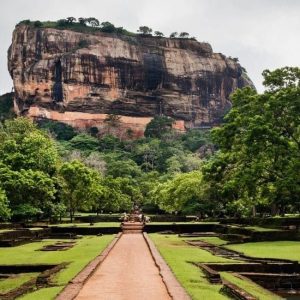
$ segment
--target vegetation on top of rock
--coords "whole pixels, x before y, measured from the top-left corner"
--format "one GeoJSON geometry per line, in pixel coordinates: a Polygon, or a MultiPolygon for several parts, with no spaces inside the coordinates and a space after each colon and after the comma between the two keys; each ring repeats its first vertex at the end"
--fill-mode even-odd
{"type": "Polygon", "coordinates": [[[65,19],[61,19],[57,21],[48,21],[42,22],[38,21],[24,20],[18,23],[17,26],[22,24],[35,27],[42,28],[53,28],[62,30],[66,29],[79,32],[93,34],[100,32],[113,33],[131,36],[135,36],[136,34],[131,32],[127,30],[122,27],[115,27],[112,23],[108,22],[104,22],[100,23],[98,19],[92,17],[88,18],[78,18],[78,22],[75,17],[69,17],[65,19]]]}
{"type": "MultiPolygon", "coordinates": [[[[129,31],[121,27],[115,27],[115,25],[107,21],[101,23],[98,19],[93,17],[85,18],[81,17],[77,19],[74,17],[68,17],[65,19],[60,19],[57,21],[50,21],[42,22],[38,20],[36,21],[32,21],[27,19],[19,22],[17,26],[22,24],[32,26],[38,28],[45,28],[66,29],[86,33],[95,33],[99,32],[112,33],[120,34],[130,36],[136,36],[137,34],[129,31]]],[[[137,29],[138,34],[146,36],[152,36],[152,29],[147,26],[140,26],[138,30],[137,29]]],[[[169,38],[179,38],[196,40],[195,36],[190,38],[188,32],[182,32],[178,35],[176,32],[176,35],[171,34],[169,38]]],[[[155,31],[153,36],[160,37],[164,37],[163,33],[159,31],[155,31]]]]}
{"type": "Polygon", "coordinates": [[[152,29],[147,26],[140,26],[138,30],[136,31],[144,35],[151,35],[152,31],[152,29]]]}

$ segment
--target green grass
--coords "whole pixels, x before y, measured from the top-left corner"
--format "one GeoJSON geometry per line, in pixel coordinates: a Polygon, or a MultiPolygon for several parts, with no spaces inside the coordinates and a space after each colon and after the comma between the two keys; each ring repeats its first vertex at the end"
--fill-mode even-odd
{"type": "Polygon", "coordinates": [[[176,277],[194,300],[212,299],[216,300],[221,299],[229,299],[224,295],[219,293],[222,285],[213,285],[209,283],[200,269],[188,262],[215,262],[228,263],[233,261],[231,260],[215,256],[206,251],[200,249],[189,245],[184,242],[184,238],[180,238],[175,235],[171,235],[151,234],[149,235],[166,261],[173,271],[176,277]]]}
{"type": "Polygon", "coordinates": [[[250,256],[264,258],[269,258],[288,259],[293,260],[300,261],[300,241],[274,241],[270,242],[260,242],[230,245],[225,246],[230,249],[238,251],[250,256]]]}
{"type": "Polygon", "coordinates": [[[203,241],[214,245],[218,245],[217,246],[226,244],[228,241],[222,239],[218,237],[191,237],[187,238],[183,238],[183,239],[188,241],[189,240],[196,240],[203,241]]]}
{"type": "Polygon", "coordinates": [[[51,225],[49,226],[67,227],[88,227],[95,228],[112,227],[120,227],[121,223],[122,222],[96,222],[98,223],[94,223],[94,225],[90,225],[90,223],[66,223],[51,225]]]}
{"type": "Polygon", "coordinates": [[[55,299],[55,296],[61,291],[62,287],[51,287],[47,288],[43,288],[33,292],[25,295],[17,299],[28,300],[38,300],[55,299]]]}
{"type": "MultiPolygon", "coordinates": [[[[206,251],[199,248],[187,245],[184,240],[196,238],[180,238],[175,235],[150,234],[149,235],[172,270],[177,278],[190,295],[194,300],[211,299],[229,299],[225,295],[220,293],[221,285],[210,284],[206,279],[204,273],[197,267],[187,262],[218,263],[238,263],[238,261],[215,256],[206,251]]],[[[227,272],[222,272],[221,277],[226,279],[253,295],[262,300],[280,299],[280,298],[251,281],[249,280],[243,280],[236,277],[231,273],[227,272]]],[[[197,238],[217,245],[224,244],[224,241],[216,237],[197,238]]],[[[247,244],[242,244],[246,247],[247,244]]]]}
{"type": "Polygon", "coordinates": [[[242,279],[235,276],[231,273],[225,272],[221,272],[221,276],[228,281],[247,291],[258,299],[265,300],[273,300],[282,299],[282,298],[272,293],[265,289],[262,289],[260,286],[249,280],[242,280],[242,279]]]}
{"type": "Polygon", "coordinates": [[[192,221],[188,221],[186,222],[152,222],[147,224],[152,225],[160,225],[177,224],[191,224],[195,225],[200,224],[198,225],[205,224],[219,224],[219,222],[207,222],[203,221],[197,222],[192,221]]]}
{"type": "MultiPolygon", "coordinates": [[[[36,242],[20,246],[9,248],[0,248],[0,265],[21,264],[58,264],[64,262],[70,262],[66,269],[61,270],[53,279],[53,281],[58,287],[42,289],[32,294],[36,295],[36,299],[42,299],[44,300],[53,299],[56,294],[86,265],[104,249],[113,238],[113,235],[106,235],[99,237],[91,236],[83,237],[82,239],[76,240],[76,245],[71,249],[64,251],[35,251],[40,249],[45,245],[55,244],[58,240],[45,240],[41,242],[36,242]]],[[[27,299],[35,299],[30,293],[23,298],[27,299]]]]}
{"type": "Polygon", "coordinates": [[[278,231],[278,229],[273,228],[269,228],[254,226],[247,226],[243,228],[248,229],[255,231],[260,232],[278,231]]]}
{"type": "Polygon", "coordinates": [[[39,274],[38,272],[34,272],[32,273],[21,273],[9,278],[0,280],[0,293],[6,293],[14,289],[28,281],[38,276],[39,274]]]}
{"type": "MultiPolygon", "coordinates": [[[[105,227],[120,227],[121,221],[119,222],[97,222],[93,224],[95,225],[90,225],[90,223],[67,223],[55,224],[49,226],[69,227],[74,227],[72,226],[81,227],[100,227],[98,228],[105,227]]],[[[183,224],[200,224],[198,225],[205,224],[218,224],[215,222],[152,222],[147,224],[152,225],[160,225],[183,224]]]]}
{"type": "Polygon", "coordinates": [[[15,229],[0,229],[0,233],[9,232],[9,231],[13,231],[15,229]]]}

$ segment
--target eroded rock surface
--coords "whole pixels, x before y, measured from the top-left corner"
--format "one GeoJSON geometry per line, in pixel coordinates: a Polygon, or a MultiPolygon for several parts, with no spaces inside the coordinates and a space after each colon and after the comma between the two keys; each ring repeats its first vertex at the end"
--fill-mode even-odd
{"type": "Polygon", "coordinates": [[[66,30],[59,30],[51,28],[35,28],[20,24],[15,29],[11,46],[8,53],[8,67],[14,83],[15,93],[15,109],[21,114],[25,114],[37,118],[48,118],[68,123],[76,127],[83,128],[94,126],[101,128],[106,115],[111,113],[123,116],[120,121],[125,129],[131,128],[138,135],[142,135],[146,125],[157,113],[173,117],[177,121],[175,126],[180,129],[203,126],[213,126],[220,123],[223,115],[231,107],[229,96],[236,88],[253,85],[237,61],[214,52],[209,44],[186,39],[175,39],[137,36],[133,37],[106,33],[87,34],[66,30]]]}

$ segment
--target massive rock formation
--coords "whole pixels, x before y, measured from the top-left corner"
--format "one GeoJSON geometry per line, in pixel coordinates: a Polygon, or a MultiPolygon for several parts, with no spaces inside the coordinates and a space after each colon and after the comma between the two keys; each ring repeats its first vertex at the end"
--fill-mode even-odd
{"type": "Polygon", "coordinates": [[[193,127],[212,126],[220,123],[223,115],[231,106],[229,96],[235,89],[252,84],[240,65],[235,60],[218,53],[213,53],[211,46],[207,43],[202,43],[189,39],[177,39],[109,34],[104,33],[88,34],[67,30],[61,30],[50,28],[36,28],[26,25],[18,25],[13,34],[12,44],[8,52],[8,67],[14,83],[15,95],[15,108],[19,114],[26,114],[35,118],[47,118],[65,122],[79,128],[95,126],[102,130],[108,113],[120,115],[120,131],[131,128],[136,135],[142,135],[146,125],[154,115],[162,114],[172,117],[176,120],[175,126],[180,130],[193,127]]]}

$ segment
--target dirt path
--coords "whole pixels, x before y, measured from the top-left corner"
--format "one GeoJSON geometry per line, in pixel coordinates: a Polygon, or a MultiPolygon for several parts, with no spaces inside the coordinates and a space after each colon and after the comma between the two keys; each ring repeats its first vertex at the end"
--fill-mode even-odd
{"type": "Polygon", "coordinates": [[[76,300],[95,300],[99,299],[104,300],[165,300],[171,299],[161,278],[158,269],[155,265],[152,257],[142,234],[124,234],[117,243],[108,256],[91,277],[84,286],[76,298],[76,300]]]}

